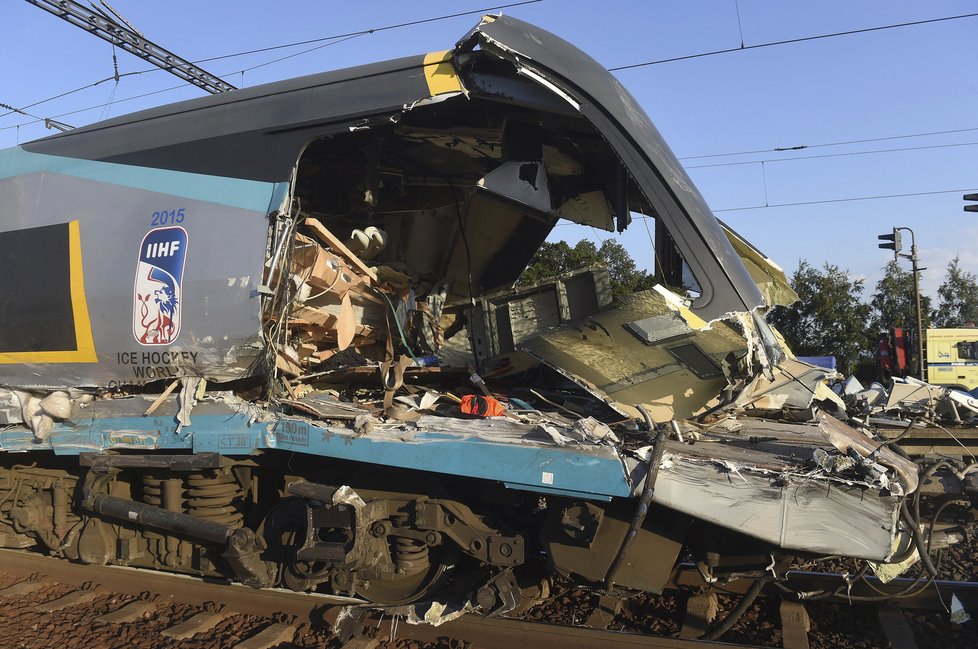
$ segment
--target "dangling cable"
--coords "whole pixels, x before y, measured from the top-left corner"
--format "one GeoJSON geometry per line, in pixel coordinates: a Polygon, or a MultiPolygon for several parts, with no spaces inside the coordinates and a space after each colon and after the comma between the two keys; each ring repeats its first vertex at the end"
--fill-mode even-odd
{"type": "Polygon", "coordinates": [[[763,580],[758,579],[753,584],[738,604],[724,619],[721,623],[698,638],[699,640],[710,641],[717,639],[731,629],[734,625],[743,615],[753,603],[762,590],[765,583],[763,580]]]}
{"type": "Polygon", "coordinates": [[[446,178],[451,191],[456,214],[460,237],[461,237],[466,254],[468,286],[468,294],[471,307],[475,306],[472,276],[471,253],[464,222],[455,188],[450,179],[446,178]]]}

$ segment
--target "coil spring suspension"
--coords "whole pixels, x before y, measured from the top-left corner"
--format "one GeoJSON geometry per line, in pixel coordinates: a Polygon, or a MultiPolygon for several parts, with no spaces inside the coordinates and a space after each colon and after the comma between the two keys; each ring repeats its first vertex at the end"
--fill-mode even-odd
{"type": "Polygon", "coordinates": [[[395,564],[397,569],[409,574],[417,573],[427,569],[430,564],[428,546],[425,542],[398,536],[392,536],[395,564]]]}
{"type": "MultiPolygon", "coordinates": [[[[158,475],[149,474],[142,477],[142,500],[147,504],[159,507],[172,512],[183,513],[185,505],[185,491],[182,479],[175,476],[162,477],[158,475]]],[[[150,539],[151,551],[162,565],[172,567],[179,566],[185,562],[189,553],[189,544],[181,541],[175,536],[147,530],[142,534],[150,539]]]]}
{"type": "Polygon", "coordinates": [[[142,499],[145,503],[157,506],[162,506],[163,479],[161,478],[145,474],[142,478],[142,499]]]}
{"type": "Polygon", "coordinates": [[[186,478],[187,513],[196,517],[203,518],[236,528],[241,527],[243,523],[243,515],[240,504],[245,498],[244,491],[230,472],[208,474],[192,474],[186,478]]]}
{"type": "MultiPolygon", "coordinates": [[[[242,527],[243,515],[239,504],[245,497],[244,492],[231,473],[212,473],[211,475],[193,474],[184,478],[179,486],[179,503],[172,502],[172,495],[169,509],[176,511],[182,511],[191,515],[234,527],[242,527]]],[[[169,480],[153,475],[144,475],[142,481],[143,502],[157,506],[166,506],[164,493],[169,480]]],[[[171,489],[171,493],[177,490],[171,489]]]]}

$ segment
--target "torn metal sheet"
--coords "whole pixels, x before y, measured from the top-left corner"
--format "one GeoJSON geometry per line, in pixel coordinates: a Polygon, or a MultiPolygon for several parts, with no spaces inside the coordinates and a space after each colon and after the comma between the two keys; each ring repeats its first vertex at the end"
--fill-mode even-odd
{"type": "Polygon", "coordinates": [[[21,423],[24,421],[22,411],[21,401],[15,392],[4,388],[0,388],[0,425],[5,425],[21,423]]]}
{"type": "Polygon", "coordinates": [[[749,385],[743,389],[732,404],[734,408],[752,408],[764,410],[778,410],[785,407],[799,409],[806,409],[815,401],[827,400],[836,404],[840,410],[845,410],[846,406],[842,399],[828,388],[826,380],[835,376],[834,372],[794,359],[786,359],[773,370],[773,381],[762,375],[755,376],[749,385]]]}
{"type": "MultiPolygon", "coordinates": [[[[736,530],[785,548],[858,557],[884,561],[890,554],[899,516],[900,496],[892,494],[893,485],[882,485],[878,477],[856,468],[844,473],[813,471],[812,453],[832,447],[840,437],[858,436],[857,432],[843,433],[844,425],[790,424],[742,417],[733,439],[727,426],[719,441],[708,427],[700,431],[701,441],[694,445],[668,441],[655,483],[655,502],[727,528],[736,530]]],[[[900,485],[900,492],[916,489],[916,474],[905,473],[900,457],[891,451],[885,457],[886,467],[893,470],[893,481],[900,485]]]]}
{"type": "Polygon", "coordinates": [[[99,402],[99,407],[75,418],[70,426],[56,423],[43,443],[36,443],[31,435],[10,429],[0,431],[0,449],[8,451],[51,449],[59,456],[137,446],[164,449],[191,449],[197,453],[215,452],[230,456],[251,454],[260,449],[278,449],[376,464],[497,480],[517,488],[556,493],[585,494],[601,499],[632,493],[618,450],[600,440],[586,440],[570,429],[562,429],[570,443],[560,448],[540,425],[499,418],[477,421],[427,415],[412,423],[378,424],[361,435],[346,426],[303,418],[270,414],[268,423],[249,425],[249,410],[224,404],[222,400],[208,398],[195,405],[192,424],[177,432],[178,397],[174,396],[152,417],[141,416],[151,400],[142,398],[121,399],[99,402]],[[146,431],[138,440],[131,431],[146,431]]]}
{"type": "Polygon", "coordinates": [[[460,355],[471,354],[470,346],[474,346],[475,356],[481,360],[489,360],[515,351],[522,341],[547,331],[576,321],[612,306],[612,298],[610,277],[606,268],[594,267],[570,272],[543,282],[485,295],[478,299],[475,306],[465,310],[468,337],[457,336],[447,343],[450,349],[457,350],[460,355]]]}
{"type": "Polygon", "coordinates": [[[15,255],[8,246],[21,248],[66,249],[64,258],[51,257],[50,264],[60,263],[75,288],[47,286],[40,293],[49,297],[48,309],[56,309],[55,296],[74,296],[64,314],[70,333],[31,320],[32,312],[15,301],[5,319],[6,326],[0,362],[0,383],[28,388],[53,388],[134,385],[204,372],[217,381],[243,377],[261,353],[256,288],[261,278],[269,205],[280,188],[276,184],[212,177],[203,181],[191,174],[158,169],[121,174],[119,166],[95,161],[80,161],[12,149],[0,152],[0,168],[15,171],[0,175],[0,197],[19,196],[11,207],[18,210],[20,229],[0,233],[0,252],[16,268],[5,268],[24,291],[38,291],[30,282],[46,280],[35,271],[34,259],[15,255]],[[13,335],[19,327],[45,338],[45,347],[36,350],[28,339],[13,335]],[[77,211],[78,202],[112,206],[110,213],[128,218],[106,218],[106,210],[77,211]],[[236,256],[210,254],[226,248],[232,232],[236,256]],[[172,206],[163,224],[160,205],[172,206]],[[186,195],[173,196],[160,193],[165,187],[186,195]],[[165,321],[166,331],[146,337],[165,321]],[[179,268],[164,269],[169,261],[179,261],[179,268]],[[195,187],[191,193],[177,187],[195,187]]]}
{"type": "MultiPolygon", "coordinates": [[[[629,329],[631,323],[647,321],[650,317],[681,315],[676,303],[668,300],[661,291],[644,291],[630,296],[619,309],[596,314],[577,323],[524,341],[520,349],[577,377],[613,403],[621,411],[637,417],[636,404],[642,404],[656,421],[688,417],[710,406],[727,383],[722,370],[723,359],[730,353],[746,353],[746,343],[743,337],[730,326],[722,322],[686,335],[651,341],[629,329]]],[[[706,326],[693,315],[697,326],[706,326]]]]}
{"type": "MultiPolygon", "coordinates": [[[[650,123],[612,76],[557,37],[509,18],[498,17],[480,24],[453,52],[438,52],[404,62],[312,77],[239,92],[233,103],[219,97],[115,119],[98,126],[77,129],[10,152],[16,182],[29,182],[31,170],[54,173],[71,168],[64,183],[123,177],[119,162],[138,169],[112,190],[131,197],[129,212],[138,212],[140,201],[171,205],[176,195],[147,196],[146,188],[167,190],[181,185],[207,188],[157,216],[146,228],[130,220],[139,271],[164,273],[173,280],[158,295],[144,288],[127,311],[111,300],[87,305],[92,312],[130,314],[138,344],[165,345],[166,350],[120,349],[123,331],[96,331],[89,361],[99,359],[92,367],[51,369],[73,385],[119,386],[192,375],[224,382],[261,372],[269,343],[257,325],[259,305],[266,296],[260,257],[271,215],[273,232],[280,232],[288,216],[287,197],[297,194],[292,182],[296,160],[312,138],[329,139],[342,132],[359,135],[406,120],[366,118],[344,128],[325,125],[300,134],[295,127],[342,114],[421,113],[432,107],[416,102],[437,96],[443,105],[496,100],[501,87],[486,85],[476,61],[493,56],[509,62],[520,52],[506,98],[587,122],[613,145],[656,213],[668,222],[678,246],[700,279],[701,291],[683,317],[697,330],[705,322],[692,314],[701,310],[708,320],[759,305],[758,295],[734,251],[650,123]],[[215,262],[204,252],[225,247],[233,233],[237,255],[215,262]],[[572,112],[540,102],[549,92],[570,104],[572,112]],[[190,198],[212,200],[225,206],[220,214],[211,207],[188,202],[190,198]],[[582,104],[571,98],[582,91],[593,99],[582,104]],[[593,112],[594,101],[607,102],[606,112],[593,112]],[[207,144],[193,140],[192,132],[207,133],[207,144]],[[162,130],[179,135],[161,143],[162,130]],[[485,51],[472,51],[480,37],[485,51]],[[666,169],[664,185],[655,167],[666,169]],[[210,312],[206,323],[194,319],[210,312]],[[231,212],[243,207],[250,215],[231,212]],[[117,131],[123,138],[104,137],[117,131]]],[[[509,283],[523,266],[517,262],[505,272],[494,269],[505,245],[538,243],[545,238],[555,207],[543,193],[551,176],[573,177],[581,171],[581,163],[549,141],[528,158],[503,160],[482,174],[482,186],[524,206],[503,219],[499,205],[480,204],[476,194],[468,198],[468,238],[481,241],[486,257],[474,260],[456,240],[446,267],[454,299],[472,298],[464,277],[484,290],[509,283]],[[492,209],[491,230],[480,226],[479,212],[492,209]],[[533,197],[524,199],[513,194],[530,190],[533,197]],[[534,227],[531,216],[545,221],[534,227]]],[[[86,284],[100,287],[96,300],[127,293],[111,289],[123,276],[107,265],[118,257],[90,243],[83,247],[86,284]]],[[[343,348],[371,335],[347,325],[350,309],[344,296],[338,314],[307,308],[300,314],[316,327],[337,318],[343,348]]],[[[281,372],[300,374],[304,360],[321,349],[288,347],[277,350],[275,362],[281,372]]],[[[75,227],[85,242],[125,242],[127,236],[100,237],[100,222],[85,220],[75,227]]],[[[581,191],[580,204],[597,213],[610,203],[608,192],[581,191]]],[[[480,156],[499,147],[475,137],[472,145],[480,156]]],[[[32,380],[9,378],[11,385],[46,385],[31,368],[32,380]]],[[[378,186],[365,188],[365,204],[376,206],[378,186]]],[[[271,266],[282,256],[281,239],[274,244],[271,266]]],[[[78,195],[79,190],[66,185],[57,195],[78,195]]],[[[459,136],[449,133],[444,146],[454,146],[459,136]]],[[[533,251],[529,246],[519,254],[526,260],[533,251]]],[[[495,81],[501,73],[486,73],[495,81]]]]}
{"type": "MultiPolygon", "coordinates": [[[[882,583],[888,583],[901,575],[918,562],[920,558],[918,551],[914,548],[906,558],[899,562],[895,563],[889,563],[870,561],[868,564],[873,572],[882,583]]],[[[894,540],[894,555],[901,540],[906,534],[896,536],[894,540]]]]}
{"type": "Polygon", "coordinates": [[[899,477],[899,482],[903,485],[904,493],[911,493],[917,490],[918,482],[918,467],[914,462],[900,455],[880,442],[876,442],[864,434],[850,427],[836,418],[819,411],[815,416],[819,427],[831,444],[840,452],[849,454],[851,450],[864,459],[872,459],[879,462],[895,472],[899,477]]]}
{"type": "MultiPolygon", "coordinates": [[[[613,446],[592,445],[608,441],[603,425],[583,420],[568,432],[562,447],[536,426],[499,418],[475,422],[428,414],[412,424],[393,423],[380,425],[357,436],[350,430],[296,417],[278,417],[268,429],[257,425],[243,438],[234,430],[242,430],[230,408],[215,400],[205,400],[196,406],[192,429],[183,436],[175,434],[174,420],[162,416],[147,421],[165,425],[157,434],[139,436],[131,426],[146,419],[131,417],[145,410],[145,400],[122,399],[101,404],[98,417],[88,421],[85,432],[56,429],[47,442],[56,452],[69,453],[102,448],[192,448],[197,452],[250,453],[261,448],[276,448],[334,457],[498,479],[514,487],[552,493],[580,493],[583,485],[592,496],[632,494],[641,483],[630,485],[623,472],[626,465],[613,446]],[[570,437],[587,429],[591,445],[570,437]],[[465,452],[460,443],[478,445],[476,453],[465,452]]],[[[789,549],[864,557],[880,561],[889,555],[899,503],[867,468],[854,464],[834,466],[832,471],[812,471],[804,458],[835,447],[867,450],[859,444],[861,435],[829,417],[820,425],[783,423],[740,418],[736,427],[720,424],[700,428],[697,445],[668,442],[655,485],[655,501],[670,508],[789,549]]],[[[913,489],[915,477],[892,451],[877,449],[859,457],[874,456],[873,465],[883,467],[903,489],[913,489]]],[[[0,446],[12,450],[6,430],[0,434],[0,446]]],[[[174,395],[168,408],[177,409],[180,399],[174,395]]]]}
{"type": "Polygon", "coordinates": [[[884,409],[888,410],[901,409],[921,413],[932,411],[938,400],[943,396],[945,388],[931,385],[913,378],[895,379],[890,389],[884,409]]]}
{"type": "Polygon", "coordinates": [[[884,402],[880,399],[872,402],[866,401],[867,407],[872,411],[884,412],[905,417],[921,417],[933,421],[940,420],[950,424],[978,425],[978,400],[967,393],[942,386],[929,384],[910,377],[902,379],[894,379],[884,402]]]}
{"type": "Polygon", "coordinates": [[[727,224],[720,222],[721,226],[734,249],[743,261],[748,271],[760,290],[768,307],[781,306],[787,306],[799,300],[798,296],[792,288],[782,268],[775,262],[766,256],[749,242],[731,229],[727,224]]]}
{"type": "Polygon", "coordinates": [[[853,395],[861,392],[865,389],[855,376],[849,376],[841,385],[841,394],[848,395],[853,395]]]}
{"type": "Polygon", "coordinates": [[[891,427],[920,426],[924,423],[971,426],[978,425],[978,399],[967,393],[943,386],[930,384],[911,377],[892,379],[889,388],[880,383],[872,383],[867,389],[859,389],[858,382],[852,377],[848,377],[841,390],[849,412],[855,416],[868,417],[867,421],[873,425],[891,427]]]}

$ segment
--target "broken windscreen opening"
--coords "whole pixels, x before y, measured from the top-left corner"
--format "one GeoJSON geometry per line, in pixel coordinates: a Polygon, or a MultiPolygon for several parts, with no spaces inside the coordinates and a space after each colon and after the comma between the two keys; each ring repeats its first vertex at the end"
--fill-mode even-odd
{"type": "Polygon", "coordinates": [[[415,359],[431,355],[444,365],[510,375],[522,372],[546,373],[542,380],[576,396],[590,414],[611,422],[623,418],[623,404],[670,400],[669,413],[693,413],[725,384],[721,366],[726,355],[743,353],[744,340],[729,323],[716,323],[712,330],[688,308],[703,290],[681,250],[630,172],[623,171],[617,152],[586,118],[516,75],[510,63],[496,59],[475,65],[485,86],[499,87],[503,78],[513,96],[455,96],[414,106],[401,113],[316,139],[305,148],[296,170],[293,229],[281,233],[289,242],[277,273],[269,262],[269,276],[290,277],[278,290],[266,317],[266,336],[277,343],[276,367],[287,374],[301,376],[336,366],[389,359],[391,347],[412,349],[415,359]],[[614,301],[608,269],[585,268],[540,284],[512,290],[517,278],[560,221],[613,236],[641,236],[643,262],[653,273],[657,290],[648,285],[622,305],[614,301]],[[685,396],[674,397],[676,376],[653,383],[676,372],[692,387],[685,396]],[[558,358],[563,349],[576,349],[580,358],[558,358]]]}
{"type": "MultiPolygon", "coordinates": [[[[368,127],[344,129],[309,143],[296,166],[294,230],[284,233],[292,250],[290,295],[277,297],[266,320],[281,322],[276,313],[288,312],[298,346],[316,362],[328,360],[339,345],[378,359],[384,355],[378,330],[386,327],[389,315],[401,323],[409,312],[424,322],[405,335],[422,335],[421,349],[433,351],[465,323],[464,309],[482,296],[511,288],[563,213],[594,227],[615,229],[610,205],[616,182],[614,153],[586,121],[557,107],[556,113],[485,99],[457,96],[436,103],[420,104],[391,119],[379,120],[368,127]],[[352,263],[320,248],[326,232],[358,257],[352,263]],[[390,301],[369,288],[377,283],[390,287],[396,297],[390,301]]],[[[302,356],[290,359],[295,371],[306,366],[302,356]]],[[[283,335],[279,330],[270,332],[272,340],[283,335]]]]}
{"type": "MultiPolygon", "coordinates": [[[[700,318],[708,321],[751,310],[763,303],[760,292],[698,192],[647,116],[634,99],[610,73],[578,49],[544,30],[511,18],[489,16],[457,45],[456,64],[464,78],[477,77],[480,64],[485,60],[508,61],[520,78],[533,80],[568,110],[578,113],[599,132],[624,164],[659,217],[667,224],[672,235],[700,283],[700,293],[691,306],[700,318]]],[[[507,88],[489,88],[488,91],[507,99],[507,88]]]]}
{"type": "Polygon", "coordinates": [[[306,148],[297,168],[295,194],[300,210],[300,233],[304,217],[314,217],[343,241],[363,238],[368,227],[384,232],[384,245],[376,244],[370,262],[406,276],[419,295],[426,296],[437,286],[444,287],[447,306],[465,303],[484,294],[511,287],[560,218],[606,230],[615,230],[619,217],[613,212],[617,182],[616,155],[604,139],[580,116],[486,99],[458,96],[438,103],[414,107],[394,120],[316,140],[306,148]]]}
{"type": "Polygon", "coordinates": [[[655,217],[654,211],[647,201],[642,200],[639,206],[632,208],[631,216],[632,226],[637,232],[633,235],[640,240],[643,234],[648,237],[648,246],[652,259],[648,269],[657,284],[662,285],[683,298],[693,301],[702,294],[702,287],[691,266],[684,257],[668,228],[661,219],[655,217]]]}
{"type": "MultiPolygon", "coordinates": [[[[450,304],[511,286],[559,219],[610,232],[625,230],[635,209],[648,219],[655,214],[636,182],[622,171],[617,153],[585,118],[517,76],[509,63],[494,58],[476,66],[483,87],[499,88],[505,78],[507,91],[519,96],[455,97],[437,103],[415,107],[391,121],[378,121],[369,127],[346,130],[310,143],[297,166],[295,195],[304,214],[318,217],[337,237],[347,238],[366,227],[376,227],[388,235],[384,249],[377,250],[377,261],[430,285],[446,282],[450,304]]],[[[659,255],[666,262],[655,269],[665,285],[702,291],[662,221],[653,219],[659,255]]]]}
{"type": "Polygon", "coordinates": [[[581,87],[560,85],[508,54],[500,55],[499,46],[465,50],[451,59],[455,90],[333,131],[309,142],[297,164],[294,187],[294,229],[283,234],[289,242],[288,285],[279,283],[275,307],[266,313],[266,334],[280,351],[275,365],[296,376],[351,362],[390,360],[394,349],[413,349],[412,363],[430,354],[439,364],[507,375],[546,370],[554,381],[572,382],[586,403],[606,403],[613,417],[634,416],[631,406],[643,403],[659,417],[687,416],[710,406],[733,372],[770,363],[772,346],[763,319],[749,314],[760,301],[758,288],[717,221],[696,202],[681,201],[663,178],[679,169],[665,147],[637,150],[628,129],[611,128],[606,110],[580,101],[581,87]],[[616,299],[610,270],[592,267],[514,291],[513,287],[543,242],[563,233],[553,228],[566,222],[603,238],[626,236],[654,280],[616,299]]]}

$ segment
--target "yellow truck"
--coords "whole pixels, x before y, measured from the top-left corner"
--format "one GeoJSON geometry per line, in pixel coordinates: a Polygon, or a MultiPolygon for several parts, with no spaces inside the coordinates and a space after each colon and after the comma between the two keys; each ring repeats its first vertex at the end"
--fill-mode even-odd
{"type": "Polygon", "coordinates": [[[947,386],[968,391],[978,388],[978,327],[953,329],[926,329],[926,380],[931,384],[947,386]]]}

